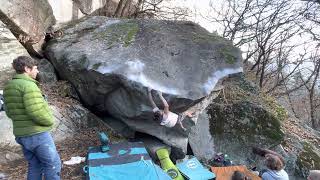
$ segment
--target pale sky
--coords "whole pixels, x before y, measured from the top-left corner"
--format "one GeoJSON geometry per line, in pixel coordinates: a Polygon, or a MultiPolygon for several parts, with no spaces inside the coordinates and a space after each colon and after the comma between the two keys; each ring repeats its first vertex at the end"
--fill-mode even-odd
{"type": "MultiPolygon", "coordinates": [[[[173,6],[184,7],[186,7],[192,10],[193,14],[191,18],[188,20],[195,22],[199,24],[210,32],[217,31],[219,32],[219,25],[216,24],[208,21],[208,20],[204,18],[200,15],[201,13],[204,17],[208,14],[212,14],[213,13],[210,9],[210,2],[214,5],[219,9],[217,6],[221,5],[223,0],[174,0],[171,2],[173,6]]],[[[301,35],[303,36],[297,36],[291,40],[293,44],[297,43],[298,44],[307,40],[311,38],[309,35],[305,34],[301,35]]],[[[294,59],[299,57],[299,53],[303,52],[303,46],[302,46],[295,48],[291,54],[291,58],[294,59]]],[[[314,52],[316,51],[315,47],[318,42],[314,41],[316,42],[309,44],[309,47],[307,48],[309,52],[314,52]]],[[[301,68],[310,67],[310,63],[305,63],[301,68]]],[[[287,69],[291,69],[291,66],[288,66],[287,69]]],[[[309,25],[313,27],[313,24],[309,25]]],[[[296,5],[300,5],[302,4],[298,4],[296,5]]]]}
{"type": "MultiPolygon", "coordinates": [[[[175,0],[171,2],[174,6],[182,7],[186,7],[192,10],[193,14],[191,18],[188,20],[195,22],[199,24],[206,29],[211,32],[215,30],[213,23],[211,23],[199,15],[200,11],[202,15],[204,15],[208,13],[210,9],[209,4],[211,0],[175,0]]],[[[218,1],[214,1],[217,3],[218,3],[218,1]]]]}

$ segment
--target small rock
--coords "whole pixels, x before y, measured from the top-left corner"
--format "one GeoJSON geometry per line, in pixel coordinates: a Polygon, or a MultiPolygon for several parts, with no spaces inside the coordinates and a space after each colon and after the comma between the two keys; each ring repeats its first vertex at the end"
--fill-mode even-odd
{"type": "Polygon", "coordinates": [[[10,152],[8,152],[8,154],[7,152],[5,156],[6,160],[11,161],[17,160],[22,158],[22,156],[16,153],[10,152]]]}

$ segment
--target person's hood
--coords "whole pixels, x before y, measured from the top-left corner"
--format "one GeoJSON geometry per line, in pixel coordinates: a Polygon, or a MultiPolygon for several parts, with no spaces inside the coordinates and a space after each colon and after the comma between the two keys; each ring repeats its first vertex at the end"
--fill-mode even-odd
{"type": "Polygon", "coordinates": [[[279,171],[270,170],[269,169],[268,174],[274,178],[275,179],[284,180],[288,179],[288,175],[283,169],[279,171]]]}

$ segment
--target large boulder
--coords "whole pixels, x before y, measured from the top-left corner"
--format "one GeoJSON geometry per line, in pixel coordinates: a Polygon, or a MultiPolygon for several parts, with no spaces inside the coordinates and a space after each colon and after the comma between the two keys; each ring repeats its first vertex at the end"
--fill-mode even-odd
{"type": "MultiPolygon", "coordinates": [[[[110,115],[114,118],[122,121],[134,130],[149,134],[162,140],[170,146],[177,147],[186,153],[189,131],[184,131],[176,127],[172,129],[161,126],[152,120],[152,109],[147,97],[147,87],[163,92],[170,105],[171,112],[182,113],[207,99],[214,88],[218,80],[229,74],[242,71],[241,56],[239,49],[234,47],[230,42],[214,34],[208,32],[198,25],[190,22],[178,22],[154,20],[139,20],[113,19],[97,16],[79,20],[70,24],[63,29],[64,36],[49,42],[45,50],[47,57],[53,64],[61,77],[71,82],[76,89],[85,106],[97,113],[104,115],[110,115]]],[[[186,118],[182,121],[188,130],[196,123],[196,117],[192,118],[186,118]]],[[[161,108],[162,104],[159,98],[154,94],[155,102],[161,108]]],[[[200,109],[205,108],[205,103],[202,107],[200,109]]]]}
{"type": "Polygon", "coordinates": [[[224,86],[224,90],[220,94],[218,98],[214,99],[211,103],[200,115],[197,123],[195,127],[193,127],[189,136],[191,148],[196,156],[201,159],[208,162],[213,159],[215,152],[220,152],[228,154],[234,162],[236,164],[251,164],[250,159],[255,158],[252,154],[251,146],[270,148],[274,147],[280,144],[284,138],[284,133],[281,128],[281,122],[286,116],[286,111],[269,97],[260,95],[255,87],[248,81],[244,78],[243,74],[237,74],[227,79],[221,84],[224,86]]]}
{"type": "Polygon", "coordinates": [[[44,41],[44,37],[47,29],[55,23],[55,19],[53,15],[52,9],[50,5],[47,0],[27,0],[29,1],[14,0],[6,1],[2,0],[0,8],[0,19],[10,30],[13,34],[22,44],[26,48],[30,54],[39,56],[41,53],[41,47],[44,41]]]}

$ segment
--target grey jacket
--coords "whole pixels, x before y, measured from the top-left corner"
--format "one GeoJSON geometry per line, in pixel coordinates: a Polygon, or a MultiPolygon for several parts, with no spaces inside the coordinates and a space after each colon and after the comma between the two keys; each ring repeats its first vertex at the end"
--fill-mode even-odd
{"type": "Polygon", "coordinates": [[[289,180],[288,174],[283,169],[279,171],[272,170],[268,170],[262,174],[262,180],[289,180]]]}

